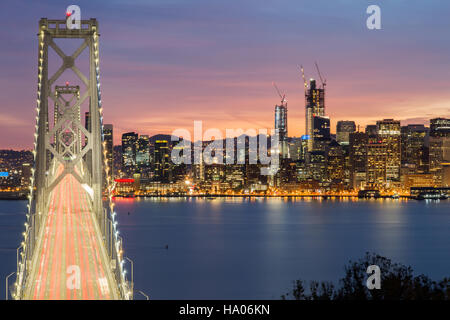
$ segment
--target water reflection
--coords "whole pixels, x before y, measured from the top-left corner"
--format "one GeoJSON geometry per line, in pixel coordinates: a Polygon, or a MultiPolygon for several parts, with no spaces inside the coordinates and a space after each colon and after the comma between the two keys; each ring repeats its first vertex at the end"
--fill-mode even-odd
{"type": "Polygon", "coordinates": [[[262,197],[170,198],[120,199],[116,199],[116,208],[119,214],[119,227],[124,236],[126,253],[135,261],[135,276],[140,288],[153,293],[153,297],[159,299],[171,298],[188,299],[265,299],[278,298],[291,284],[292,280],[300,278],[308,280],[337,280],[342,274],[342,268],[349,260],[361,257],[367,251],[374,251],[411,266],[416,270],[438,279],[448,275],[450,268],[450,255],[442,253],[450,252],[450,244],[448,230],[450,223],[450,201],[430,202],[399,199],[382,199],[362,200],[355,198],[329,198],[325,200],[317,197],[262,197]],[[170,245],[168,250],[154,249],[161,248],[165,244],[170,245]]]}

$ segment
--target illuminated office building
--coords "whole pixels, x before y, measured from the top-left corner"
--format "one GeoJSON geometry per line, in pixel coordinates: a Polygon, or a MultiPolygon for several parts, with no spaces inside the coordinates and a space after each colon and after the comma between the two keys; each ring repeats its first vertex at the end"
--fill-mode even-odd
{"type": "Polygon", "coordinates": [[[171,171],[169,143],[167,140],[156,140],[154,146],[154,154],[153,158],[154,162],[154,177],[155,181],[165,182],[169,182],[171,178],[171,171]]]}
{"type": "Polygon", "coordinates": [[[108,174],[111,178],[114,177],[113,169],[114,169],[113,161],[114,157],[113,148],[113,125],[111,124],[105,124],[103,128],[103,136],[105,144],[106,157],[107,161],[108,169],[109,170],[108,174]]]}
{"type": "Polygon", "coordinates": [[[387,150],[387,145],[384,143],[368,143],[366,146],[366,185],[370,188],[381,188],[386,185],[387,171],[387,161],[388,155],[387,150]]]}
{"type": "Polygon", "coordinates": [[[141,135],[138,139],[136,143],[136,163],[138,167],[145,167],[149,166],[150,162],[150,155],[149,136],[147,135],[141,135]]]}
{"type": "Polygon", "coordinates": [[[308,151],[312,151],[314,148],[314,117],[325,117],[325,88],[318,88],[314,79],[310,79],[310,84],[306,91],[305,98],[305,103],[306,131],[306,135],[310,137],[308,141],[308,151]]]}
{"type": "Polygon", "coordinates": [[[393,182],[400,181],[401,163],[401,137],[400,122],[392,119],[386,119],[377,121],[377,134],[378,142],[386,145],[386,151],[388,155],[386,161],[386,179],[388,183],[393,182]]]}
{"type": "Polygon", "coordinates": [[[349,145],[349,139],[350,133],[352,133],[356,131],[356,125],[354,121],[339,121],[337,122],[336,131],[336,139],[339,144],[344,145],[349,145]]]}
{"type": "Polygon", "coordinates": [[[435,137],[446,137],[450,136],[450,119],[444,118],[435,118],[430,120],[430,136],[435,137]]]}
{"type": "Polygon", "coordinates": [[[428,169],[428,154],[427,150],[425,146],[428,135],[428,129],[423,125],[413,125],[401,126],[401,141],[402,139],[401,148],[401,161],[405,174],[421,173],[425,173],[428,169]]]}
{"type": "Polygon", "coordinates": [[[332,182],[342,182],[345,178],[345,156],[343,148],[338,142],[333,140],[329,145],[327,151],[327,161],[328,179],[332,182]]]}
{"type": "Polygon", "coordinates": [[[441,186],[443,185],[446,178],[445,174],[447,169],[450,162],[450,136],[430,136],[429,149],[429,172],[433,175],[436,185],[441,186]]]}
{"type": "Polygon", "coordinates": [[[436,185],[441,186],[445,185],[448,175],[448,165],[450,162],[450,119],[442,118],[435,118],[430,120],[430,131],[429,154],[429,164],[430,172],[434,177],[436,185]]]}
{"type": "Polygon", "coordinates": [[[287,158],[289,153],[288,146],[287,135],[288,133],[287,128],[287,103],[284,99],[282,103],[283,104],[275,106],[275,130],[278,130],[279,136],[280,154],[281,158],[287,158]]]}
{"type": "Polygon", "coordinates": [[[350,184],[352,188],[357,190],[362,188],[364,186],[366,179],[366,157],[367,153],[366,146],[368,142],[369,137],[367,133],[359,132],[354,132],[349,135],[349,155],[350,177],[350,184]]]}
{"type": "Polygon", "coordinates": [[[133,168],[136,166],[136,147],[138,136],[138,134],[134,132],[127,132],[129,133],[124,133],[122,136],[122,163],[123,167],[125,170],[133,168]]]}
{"type": "Polygon", "coordinates": [[[313,151],[325,151],[327,146],[331,139],[330,130],[330,121],[329,117],[321,116],[313,116],[313,151]]]}

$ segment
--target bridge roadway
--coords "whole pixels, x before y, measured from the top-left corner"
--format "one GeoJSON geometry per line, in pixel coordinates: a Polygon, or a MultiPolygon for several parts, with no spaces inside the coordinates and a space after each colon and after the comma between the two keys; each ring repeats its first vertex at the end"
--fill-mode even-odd
{"type": "MultiPolygon", "coordinates": [[[[25,286],[24,299],[33,300],[86,300],[119,299],[117,284],[113,275],[109,258],[104,244],[101,240],[101,234],[96,217],[92,211],[88,194],[81,185],[72,175],[68,173],[50,194],[50,199],[47,213],[44,218],[44,226],[39,235],[36,248],[32,258],[32,267],[25,286]]],[[[58,174],[63,170],[59,167],[58,174]]]]}

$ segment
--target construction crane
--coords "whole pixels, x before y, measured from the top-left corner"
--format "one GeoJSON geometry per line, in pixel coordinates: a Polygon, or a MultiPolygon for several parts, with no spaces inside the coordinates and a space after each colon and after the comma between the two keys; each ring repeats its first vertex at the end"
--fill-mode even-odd
{"type": "Polygon", "coordinates": [[[308,87],[304,72],[303,66],[301,65],[300,64],[299,68],[301,72],[304,85],[305,94],[306,96],[306,92],[308,87]]]}
{"type": "Polygon", "coordinates": [[[275,82],[272,82],[272,84],[276,90],[278,94],[281,99],[281,104],[283,105],[287,102],[286,98],[286,94],[285,93],[281,94],[281,93],[275,82]]]}
{"type": "Polygon", "coordinates": [[[322,88],[325,89],[326,83],[326,78],[325,80],[322,76],[317,62],[315,62],[315,65],[320,79],[322,84],[322,88]]]}

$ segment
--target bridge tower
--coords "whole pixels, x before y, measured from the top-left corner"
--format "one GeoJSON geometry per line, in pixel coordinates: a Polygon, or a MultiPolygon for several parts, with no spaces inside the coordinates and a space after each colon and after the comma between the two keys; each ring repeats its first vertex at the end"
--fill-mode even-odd
{"type": "Polygon", "coordinates": [[[110,175],[103,173],[109,170],[104,148],[102,108],[99,74],[99,36],[97,19],[81,20],[80,29],[68,29],[65,20],[50,20],[43,17],[39,22],[37,102],[34,141],[34,168],[32,172],[27,219],[25,226],[24,239],[18,249],[18,265],[13,298],[22,299],[26,281],[30,271],[33,254],[39,234],[43,227],[43,220],[49,205],[49,196],[64,177],[70,174],[80,183],[90,196],[92,210],[95,215],[102,234],[102,238],[107,249],[114,274],[122,299],[132,299],[133,283],[126,280],[124,267],[125,259],[122,255],[122,240],[117,234],[114,207],[112,200],[112,183],[110,175]],[[55,39],[81,39],[82,44],[69,56],[55,43],[55,39]],[[68,68],[74,72],[84,89],[82,94],[79,85],[57,85],[66,79],[59,79],[68,68]],[[49,47],[61,58],[62,63],[54,74],[49,74],[49,47]],[[75,63],[84,50],[88,51],[89,69],[88,74],[84,74],[75,63]],[[87,129],[82,123],[80,115],[80,107],[85,101],[89,104],[90,125],[87,129]],[[49,106],[54,105],[54,119],[52,129],[49,125],[49,106]],[[104,193],[109,197],[105,208],[103,200],[104,193]],[[56,170],[57,166],[63,170],[56,170]],[[63,96],[69,94],[69,98],[63,96]]]}

